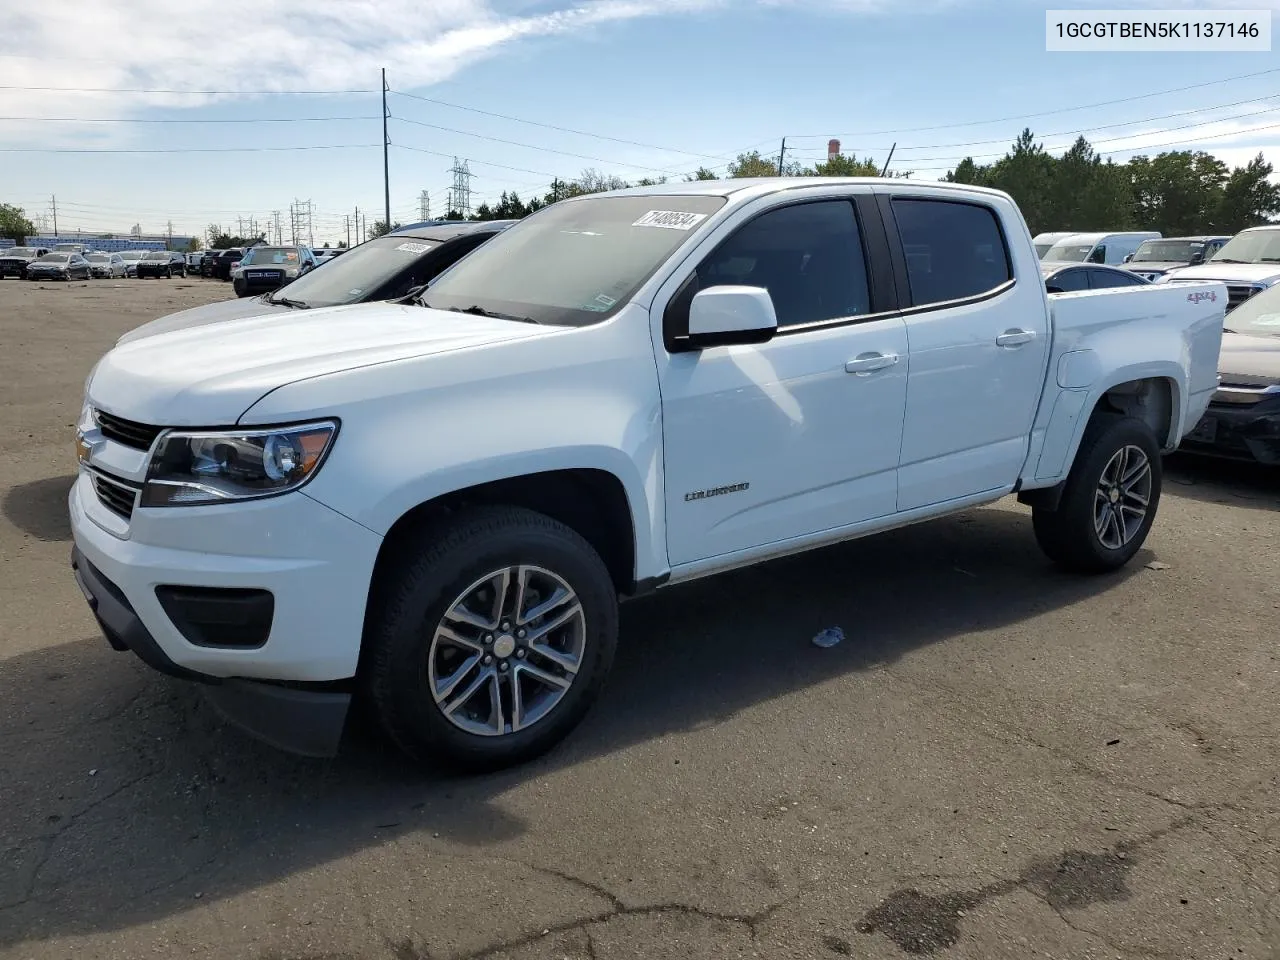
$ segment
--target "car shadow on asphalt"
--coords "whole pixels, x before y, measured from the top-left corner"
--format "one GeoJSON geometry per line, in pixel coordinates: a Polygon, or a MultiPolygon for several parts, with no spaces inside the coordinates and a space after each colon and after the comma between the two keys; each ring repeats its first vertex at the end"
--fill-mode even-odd
{"type": "Polygon", "coordinates": [[[1253,462],[1214,458],[1185,453],[1174,453],[1165,458],[1165,481],[1163,495],[1194,499],[1204,502],[1250,509],[1280,511],[1280,467],[1268,466],[1253,462]]]}
{"type": "Polygon", "coordinates": [[[72,540],[68,510],[68,495],[76,479],[75,474],[43,479],[9,488],[0,502],[0,511],[15,527],[40,540],[58,542],[72,540]]]}
{"type": "Polygon", "coordinates": [[[415,769],[363,723],[355,723],[340,756],[328,762],[286,756],[223,725],[193,688],[151,673],[127,655],[112,653],[100,637],[87,637],[4,660],[0,669],[0,948],[57,935],[103,932],[163,919],[193,906],[253,891],[408,834],[428,833],[478,850],[523,834],[527,826],[496,799],[517,784],[674,733],[727,722],[752,705],[898,660],[908,652],[935,643],[965,644],[966,635],[1026,620],[1114,588],[1150,558],[1144,550],[1123,573],[1091,578],[1061,574],[1037,552],[1027,510],[982,509],[682,586],[623,606],[621,646],[606,694],[570,739],[546,757],[516,769],[481,777],[449,776],[415,769]],[[815,648],[810,638],[831,625],[842,627],[847,640],[831,649],[815,648]]]}

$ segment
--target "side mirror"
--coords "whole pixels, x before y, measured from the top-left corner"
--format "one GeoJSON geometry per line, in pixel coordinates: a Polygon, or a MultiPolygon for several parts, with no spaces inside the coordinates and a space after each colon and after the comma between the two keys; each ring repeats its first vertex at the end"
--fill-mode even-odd
{"type": "Polygon", "coordinates": [[[694,296],[690,304],[688,338],[690,346],[697,349],[726,345],[764,343],[771,339],[777,333],[777,317],[770,295],[766,289],[759,287],[728,285],[702,290],[694,296]]]}
{"type": "Polygon", "coordinates": [[[1130,253],[1125,256],[1123,262],[1127,263],[1133,261],[1134,254],[1130,253]]]}
{"type": "Polygon", "coordinates": [[[1196,252],[1193,253],[1189,262],[1189,265],[1197,265],[1205,261],[1205,256],[1203,252],[1196,252]]]}

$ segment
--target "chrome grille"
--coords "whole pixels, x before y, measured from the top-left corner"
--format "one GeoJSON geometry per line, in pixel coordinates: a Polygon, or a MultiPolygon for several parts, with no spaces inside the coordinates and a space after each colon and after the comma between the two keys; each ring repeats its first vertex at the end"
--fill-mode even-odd
{"type": "Polygon", "coordinates": [[[94,488],[100,502],[108,509],[127,520],[131,518],[140,488],[127,483],[109,478],[94,471],[92,478],[94,488]]]}
{"type": "Polygon", "coordinates": [[[141,450],[148,450],[163,428],[140,423],[115,416],[100,410],[94,410],[95,417],[104,437],[126,446],[141,450]]]}

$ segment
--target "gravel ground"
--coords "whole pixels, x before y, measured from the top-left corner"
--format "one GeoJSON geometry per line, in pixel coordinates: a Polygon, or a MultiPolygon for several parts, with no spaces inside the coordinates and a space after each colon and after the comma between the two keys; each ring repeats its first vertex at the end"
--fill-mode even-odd
{"type": "Polygon", "coordinates": [[[902,958],[1280,958],[1280,792],[1278,788],[1280,673],[1280,477],[1240,465],[1173,460],[1156,528],[1132,567],[1113,578],[1077,579],[1054,571],[1036,550],[1027,511],[1013,502],[672,590],[624,608],[622,645],[608,694],[575,735],[543,761],[495,776],[451,779],[410,768],[372,732],[357,728],[333,762],[286,757],[220,724],[196,692],[108,649],[71,578],[65,499],[75,469],[71,435],[87,371],[118,334],[154,316],[229,295],[227,284],[197,279],[56,285],[0,281],[0,386],[6,437],[0,459],[0,959],[176,957],[270,960],[419,960],[449,958],[902,958]],[[847,634],[840,646],[818,650],[809,639],[831,625],[847,634]]]}

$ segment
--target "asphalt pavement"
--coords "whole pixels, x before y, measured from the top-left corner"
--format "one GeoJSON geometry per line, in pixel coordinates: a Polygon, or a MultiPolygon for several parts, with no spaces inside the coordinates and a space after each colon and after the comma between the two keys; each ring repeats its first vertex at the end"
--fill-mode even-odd
{"type": "Polygon", "coordinates": [[[1122,574],[1086,579],[1058,573],[1036,550],[1027,510],[1012,502],[681,587],[624,607],[619,655],[607,695],[572,737],[543,760],[493,776],[462,778],[416,769],[360,722],[331,762],[288,757],[223,725],[193,688],[157,675],[104,642],[71,576],[65,499],[75,471],[72,437],[86,373],[120,333],[159,314],[229,295],[227,284],[197,280],[0,284],[0,779],[0,959],[185,957],[260,960],[460,960],[466,958],[1007,958],[1232,960],[1280,957],[1280,475],[1244,465],[1171,458],[1160,512],[1147,546],[1122,574]],[[810,640],[825,627],[841,627],[844,642],[821,650],[810,640]]]}

